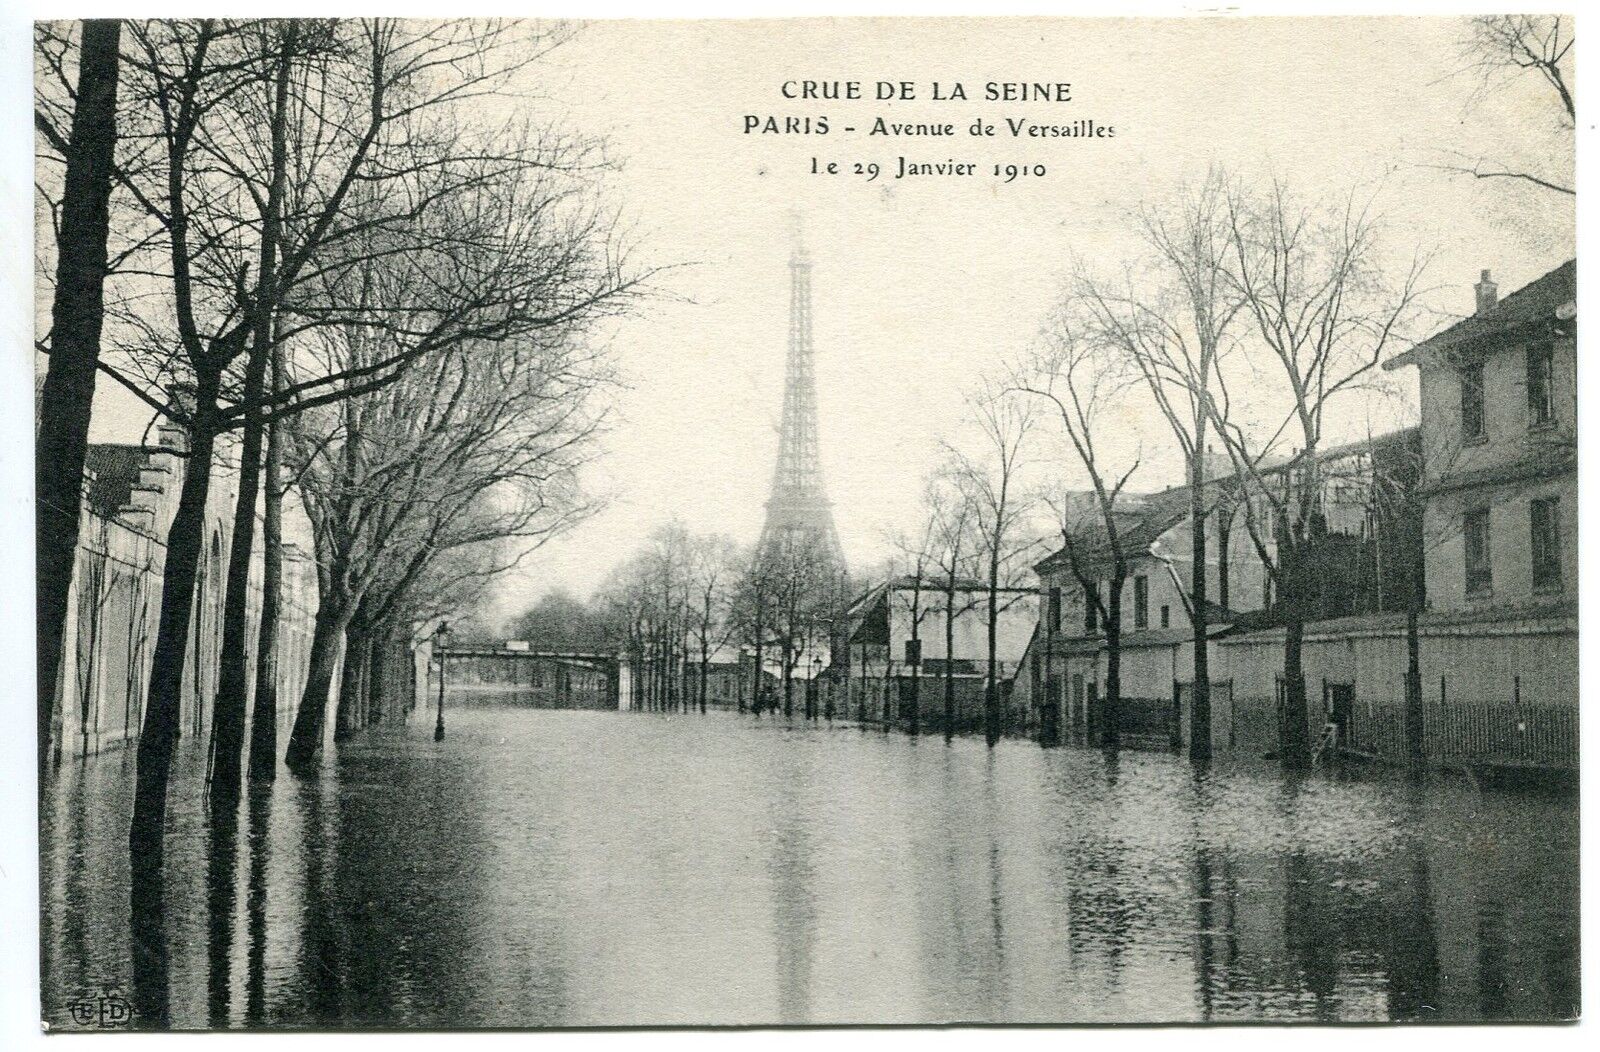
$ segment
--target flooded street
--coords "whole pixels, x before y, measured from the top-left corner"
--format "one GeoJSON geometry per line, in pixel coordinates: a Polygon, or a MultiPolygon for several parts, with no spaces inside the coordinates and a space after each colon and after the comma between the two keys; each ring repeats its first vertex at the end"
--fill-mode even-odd
{"type": "Polygon", "coordinates": [[[138,1018],[182,1028],[273,1026],[547,1026],[976,1021],[1435,1020],[1567,1018],[1578,1009],[1578,822],[1575,796],[1481,789],[1448,775],[1417,785],[1377,774],[1286,779],[1271,766],[1219,766],[1202,778],[1171,753],[1040,748],[1027,742],[932,738],[743,716],[554,711],[488,703],[479,698],[447,705],[445,741],[433,742],[431,718],[368,733],[328,754],[318,781],[285,776],[241,807],[236,831],[210,831],[202,806],[203,752],[188,740],[172,788],[161,944],[132,964],[126,846],[133,752],[111,753],[62,767],[43,821],[44,1014],[54,1027],[74,1028],[70,1004],[107,993],[131,1000],[138,1018]]]}

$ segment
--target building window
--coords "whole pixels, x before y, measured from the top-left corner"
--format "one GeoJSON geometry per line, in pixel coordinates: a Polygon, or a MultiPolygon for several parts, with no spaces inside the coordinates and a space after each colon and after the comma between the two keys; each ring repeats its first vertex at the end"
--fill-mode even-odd
{"type": "Polygon", "coordinates": [[[1485,437],[1484,392],[1484,363],[1478,362],[1463,367],[1461,371],[1461,428],[1463,439],[1476,439],[1485,437]]]}
{"type": "Polygon", "coordinates": [[[1555,498],[1530,500],[1530,511],[1532,574],[1534,588],[1540,590],[1560,590],[1562,581],[1560,543],[1559,500],[1555,498]]]}
{"type": "Polygon", "coordinates": [[[1165,628],[1170,627],[1170,607],[1164,604],[1160,608],[1160,627],[1165,628]]]}
{"type": "Polygon", "coordinates": [[[1466,511],[1463,523],[1466,591],[1470,594],[1488,593],[1492,588],[1490,521],[1489,510],[1485,507],[1466,511]]]}
{"type": "Polygon", "coordinates": [[[1086,636],[1092,636],[1097,634],[1098,628],[1096,589],[1086,586],[1084,590],[1084,631],[1086,636]]]}
{"type": "Polygon", "coordinates": [[[1148,578],[1144,575],[1137,575],[1134,582],[1134,622],[1136,630],[1148,628],[1149,599],[1148,578]]]}
{"type": "Polygon", "coordinates": [[[1061,628],[1061,589],[1057,587],[1052,587],[1049,592],[1048,605],[1048,625],[1051,633],[1059,633],[1061,628]]]}
{"type": "Polygon", "coordinates": [[[1527,385],[1530,426],[1539,427],[1551,424],[1554,418],[1553,391],[1553,350],[1551,344],[1541,344],[1527,348],[1527,385]]]}

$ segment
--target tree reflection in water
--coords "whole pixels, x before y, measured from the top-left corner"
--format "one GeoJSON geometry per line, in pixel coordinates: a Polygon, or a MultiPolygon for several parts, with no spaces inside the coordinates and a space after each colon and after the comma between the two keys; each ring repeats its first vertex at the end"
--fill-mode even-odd
{"type": "Polygon", "coordinates": [[[108,990],[129,996],[139,1026],[488,1026],[719,1023],[1556,1019],[1577,1011],[1577,807],[1570,796],[1474,788],[1458,779],[1321,774],[1291,782],[1272,766],[1219,761],[1198,771],[1172,753],[1029,745],[871,735],[799,721],[543,711],[460,704],[452,737],[434,744],[426,727],[373,730],[337,747],[316,775],[252,788],[239,811],[210,817],[202,804],[203,758],[188,744],[175,768],[164,869],[128,868],[126,830],[132,766],[123,755],[94,756],[56,774],[42,822],[44,1016],[69,1029],[73,1001],[108,990]]]}

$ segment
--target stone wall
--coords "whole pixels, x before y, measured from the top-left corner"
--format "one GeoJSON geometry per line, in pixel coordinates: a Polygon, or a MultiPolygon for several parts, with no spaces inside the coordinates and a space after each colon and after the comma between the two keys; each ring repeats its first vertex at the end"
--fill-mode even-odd
{"type": "MultiPolygon", "coordinates": [[[[185,464],[180,430],[165,428],[158,448],[148,451],[117,447],[122,457],[91,457],[91,462],[121,461],[116,479],[107,468],[86,479],[77,554],[56,697],[54,740],[63,756],[84,755],[123,745],[139,737],[161,602],[166,536],[175,512],[185,464]]],[[[207,504],[205,542],[197,578],[180,707],[180,735],[208,734],[217,681],[228,542],[236,490],[231,476],[220,473],[213,481],[207,504]]],[[[316,602],[315,568],[297,545],[285,545],[279,672],[280,727],[287,727],[303,687],[316,602]]],[[[252,565],[249,604],[252,641],[259,621],[262,562],[258,539],[252,565]]],[[[254,690],[253,646],[248,680],[254,690]]]]}

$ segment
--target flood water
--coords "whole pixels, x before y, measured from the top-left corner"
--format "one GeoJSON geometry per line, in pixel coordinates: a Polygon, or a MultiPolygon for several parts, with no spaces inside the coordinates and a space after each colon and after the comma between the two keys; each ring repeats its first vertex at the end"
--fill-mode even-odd
{"type": "Polygon", "coordinates": [[[281,778],[241,806],[236,830],[210,831],[200,800],[203,756],[188,743],[171,795],[164,908],[132,965],[126,845],[133,767],[131,750],[64,766],[43,819],[44,1016],[54,1027],[77,1028],[69,1006],[91,997],[127,998],[138,1026],[513,1027],[614,1025],[1568,1018],[1578,1010],[1578,828],[1575,796],[1485,789],[1446,775],[1416,785],[1399,778],[1320,773],[1292,782],[1269,766],[1219,766],[1200,778],[1173,753],[1000,745],[717,713],[704,716],[535,710],[473,699],[447,706],[447,738],[433,742],[431,718],[371,733],[328,753],[320,779],[281,778]]]}

